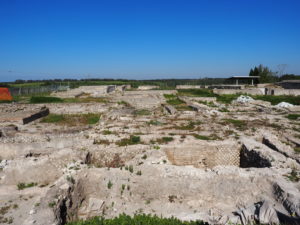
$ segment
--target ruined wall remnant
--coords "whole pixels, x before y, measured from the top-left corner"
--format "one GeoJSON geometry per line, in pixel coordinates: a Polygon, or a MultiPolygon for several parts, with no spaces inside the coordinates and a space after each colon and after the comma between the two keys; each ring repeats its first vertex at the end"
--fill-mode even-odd
{"type": "Polygon", "coordinates": [[[188,144],[184,144],[172,146],[168,146],[165,150],[167,156],[170,161],[175,165],[183,166],[186,165],[192,165],[198,168],[211,168],[215,166],[222,165],[230,165],[239,166],[239,149],[236,143],[227,141],[217,141],[211,142],[207,141],[203,141],[198,144],[194,145],[188,144]]]}
{"type": "Polygon", "coordinates": [[[46,116],[49,114],[49,109],[46,107],[42,107],[40,111],[33,114],[28,117],[23,118],[23,124],[26,124],[38,119],[46,116]]]}

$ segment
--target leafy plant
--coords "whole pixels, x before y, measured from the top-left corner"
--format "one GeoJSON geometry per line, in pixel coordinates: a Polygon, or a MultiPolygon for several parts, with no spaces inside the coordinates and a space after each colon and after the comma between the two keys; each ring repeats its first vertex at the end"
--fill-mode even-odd
{"type": "Polygon", "coordinates": [[[113,183],[109,180],[108,184],[107,185],[108,189],[111,189],[113,185],[113,183]]]}
{"type": "Polygon", "coordinates": [[[117,142],[115,143],[119,146],[123,146],[132,145],[139,144],[140,142],[140,137],[138,136],[131,135],[130,138],[124,138],[117,142]]]}
{"type": "Polygon", "coordinates": [[[17,186],[18,190],[23,190],[23,189],[32,187],[37,186],[37,183],[31,182],[33,183],[27,183],[29,184],[23,183],[18,183],[17,186]]]}
{"type": "Polygon", "coordinates": [[[287,118],[291,120],[297,120],[300,116],[300,114],[290,114],[286,116],[288,117],[287,118]]]}

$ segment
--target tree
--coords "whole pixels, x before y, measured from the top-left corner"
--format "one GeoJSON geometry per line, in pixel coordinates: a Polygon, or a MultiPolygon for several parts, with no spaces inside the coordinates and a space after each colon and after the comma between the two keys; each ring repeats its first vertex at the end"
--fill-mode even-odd
{"type": "Polygon", "coordinates": [[[267,67],[261,64],[257,67],[256,65],[254,68],[255,69],[250,69],[249,76],[259,76],[259,82],[262,83],[269,83],[277,81],[278,78],[276,77],[274,72],[273,72],[267,67]]]}

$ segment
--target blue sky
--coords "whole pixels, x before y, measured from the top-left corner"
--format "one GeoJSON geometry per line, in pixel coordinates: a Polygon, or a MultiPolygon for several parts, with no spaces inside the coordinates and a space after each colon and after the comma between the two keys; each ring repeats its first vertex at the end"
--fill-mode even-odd
{"type": "Polygon", "coordinates": [[[108,78],[141,79],[218,77],[225,77],[233,75],[248,75],[250,68],[261,63],[276,71],[279,64],[287,64],[285,72],[290,73],[300,74],[300,0],[139,0],[94,0],[0,0],[0,81],[8,81],[18,79],[84,78],[108,78]]]}

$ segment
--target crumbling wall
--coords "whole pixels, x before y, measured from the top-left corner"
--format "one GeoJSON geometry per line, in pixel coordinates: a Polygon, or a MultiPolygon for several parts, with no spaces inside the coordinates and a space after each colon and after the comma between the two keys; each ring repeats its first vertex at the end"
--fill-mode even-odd
{"type": "Polygon", "coordinates": [[[166,154],[168,158],[172,163],[172,164],[180,166],[191,165],[198,168],[211,168],[220,165],[230,165],[239,166],[239,149],[236,143],[230,142],[212,142],[206,141],[195,145],[191,145],[185,144],[168,147],[165,150],[166,154]]]}
{"type": "Polygon", "coordinates": [[[264,95],[265,93],[265,88],[247,88],[239,90],[231,89],[213,89],[213,93],[221,95],[224,94],[242,94],[259,95],[264,95]]]}

